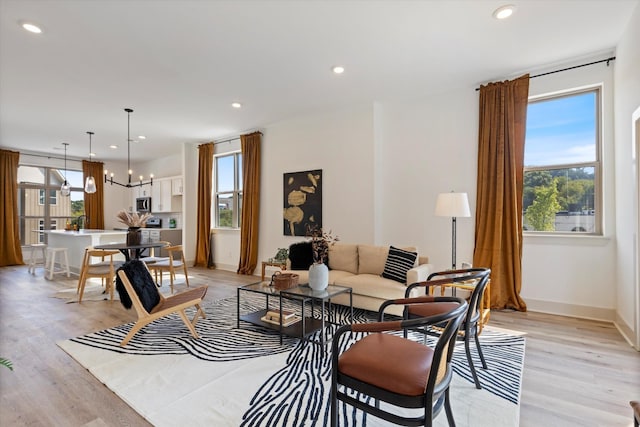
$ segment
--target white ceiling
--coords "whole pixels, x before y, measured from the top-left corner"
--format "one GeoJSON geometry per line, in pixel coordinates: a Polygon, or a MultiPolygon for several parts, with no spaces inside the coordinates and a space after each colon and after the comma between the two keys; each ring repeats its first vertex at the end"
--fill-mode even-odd
{"type": "Polygon", "coordinates": [[[62,142],[69,142],[69,156],[86,157],[89,152],[87,131],[94,131],[93,148],[99,160],[126,159],[127,120],[124,107],[134,108],[131,118],[131,137],[148,136],[145,142],[131,143],[131,160],[141,160],[179,153],[182,142],[205,142],[256,129],[293,116],[359,103],[414,98],[503,78],[544,65],[613,49],[639,0],[579,1],[575,0],[365,1],[343,1],[83,0],[0,0],[0,145],[7,148],[62,154],[62,142]],[[509,20],[499,21],[491,17],[493,10],[506,3],[516,4],[518,10],[509,20]],[[31,20],[44,30],[40,36],[24,31],[18,23],[31,20]],[[340,64],[346,68],[344,75],[333,75],[331,67],[340,64]],[[230,108],[233,101],[242,102],[243,109],[230,108]],[[108,149],[109,144],[119,144],[118,150],[108,149]]]}

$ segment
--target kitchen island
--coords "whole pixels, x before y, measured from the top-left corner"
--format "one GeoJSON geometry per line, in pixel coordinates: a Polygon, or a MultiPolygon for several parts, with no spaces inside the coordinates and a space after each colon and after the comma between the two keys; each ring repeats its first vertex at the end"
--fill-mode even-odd
{"type": "MultiPolygon", "coordinates": [[[[126,241],[127,231],[115,230],[82,229],[77,231],[55,230],[46,230],[42,232],[48,235],[48,247],[63,247],[68,249],[70,269],[72,273],[79,274],[84,255],[84,251],[87,246],[95,246],[100,244],[115,243],[121,243],[126,241]]],[[[114,260],[124,260],[124,256],[120,254],[114,255],[114,260]]]]}

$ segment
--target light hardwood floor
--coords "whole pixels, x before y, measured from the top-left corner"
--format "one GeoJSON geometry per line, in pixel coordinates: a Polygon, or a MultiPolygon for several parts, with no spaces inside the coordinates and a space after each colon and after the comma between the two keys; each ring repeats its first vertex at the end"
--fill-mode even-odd
{"type": "MultiPolygon", "coordinates": [[[[41,268],[35,276],[28,274],[26,266],[0,268],[0,355],[13,361],[14,372],[0,366],[0,426],[146,426],[147,422],[57,346],[55,342],[135,320],[135,313],[123,309],[119,302],[95,301],[67,304],[62,300],[50,297],[60,288],[76,286],[77,278],[67,279],[60,276],[53,281],[44,280],[41,268]]],[[[612,324],[536,313],[492,312],[490,325],[526,332],[526,352],[521,404],[520,425],[524,427],[587,426],[632,426],[632,421],[628,400],[640,399],[640,354],[627,345],[612,324]]],[[[256,277],[239,275],[222,271],[191,268],[189,272],[191,285],[210,284],[207,300],[235,296],[236,286],[256,281],[256,277]]]]}

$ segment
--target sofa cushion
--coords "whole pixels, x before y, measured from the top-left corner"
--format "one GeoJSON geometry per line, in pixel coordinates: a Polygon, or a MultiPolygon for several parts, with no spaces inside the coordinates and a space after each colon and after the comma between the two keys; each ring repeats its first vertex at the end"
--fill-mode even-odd
{"type": "Polygon", "coordinates": [[[358,246],[354,244],[336,244],[329,247],[329,263],[328,267],[332,270],[339,270],[348,272],[354,274],[358,274],[358,246]]]}
{"type": "Polygon", "coordinates": [[[384,270],[385,264],[388,254],[389,248],[385,246],[364,245],[360,244],[358,247],[358,274],[368,274],[381,275],[384,270]]]}
{"type": "Polygon", "coordinates": [[[392,299],[403,298],[406,289],[405,285],[393,280],[384,278],[378,275],[368,274],[359,274],[335,279],[335,284],[340,286],[351,287],[353,291],[353,295],[365,295],[374,298],[378,298],[382,301],[392,299]]]}
{"type": "Polygon", "coordinates": [[[406,281],[407,272],[414,266],[417,258],[417,253],[407,251],[390,246],[382,277],[393,280],[404,284],[406,281]]]}
{"type": "Polygon", "coordinates": [[[311,242],[301,242],[290,245],[289,250],[289,259],[291,262],[290,270],[306,270],[314,263],[313,257],[312,246],[311,242]]]}

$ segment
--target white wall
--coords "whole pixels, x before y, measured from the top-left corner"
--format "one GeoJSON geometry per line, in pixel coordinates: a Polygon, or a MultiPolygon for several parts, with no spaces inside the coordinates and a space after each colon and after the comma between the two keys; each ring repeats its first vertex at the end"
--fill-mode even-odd
{"type": "Polygon", "coordinates": [[[287,247],[293,242],[305,240],[301,237],[283,236],[283,173],[322,169],[323,189],[323,228],[332,230],[345,243],[351,242],[374,243],[374,149],[372,145],[373,135],[373,107],[369,105],[358,105],[348,109],[295,118],[269,126],[264,131],[262,147],[262,171],[259,261],[274,256],[278,247],[287,247]]]}
{"type": "MultiPolygon", "coordinates": [[[[523,285],[521,294],[530,310],[614,321],[616,301],[615,290],[615,261],[616,257],[615,238],[615,181],[613,109],[613,71],[617,63],[613,61],[608,68],[604,63],[531,79],[529,92],[530,96],[555,93],[574,88],[602,85],[602,109],[603,126],[601,131],[602,145],[601,157],[603,194],[604,235],[599,237],[589,236],[525,236],[523,247],[523,285]]],[[[612,51],[595,56],[536,70],[531,74],[536,74],[612,57],[612,51]]]]}
{"type": "Polygon", "coordinates": [[[472,217],[457,219],[457,262],[472,261],[473,252],[477,157],[478,107],[478,95],[472,86],[459,90],[428,98],[381,104],[379,114],[381,137],[379,179],[380,184],[379,195],[382,207],[380,236],[376,244],[410,245],[417,246],[420,254],[428,256],[437,269],[451,268],[451,219],[434,216],[435,202],[438,194],[452,191],[468,193],[472,217]]]}
{"type": "Polygon", "coordinates": [[[631,117],[634,111],[640,107],[640,6],[636,6],[635,10],[616,50],[615,83],[615,154],[616,172],[615,176],[617,193],[615,221],[617,225],[616,240],[617,251],[616,274],[616,303],[617,311],[616,324],[626,337],[640,350],[640,323],[638,309],[638,301],[640,290],[638,279],[638,214],[634,207],[634,200],[637,204],[638,188],[634,184],[634,161],[637,168],[637,156],[634,160],[634,146],[631,129],[632,124],[631,117]]]}

